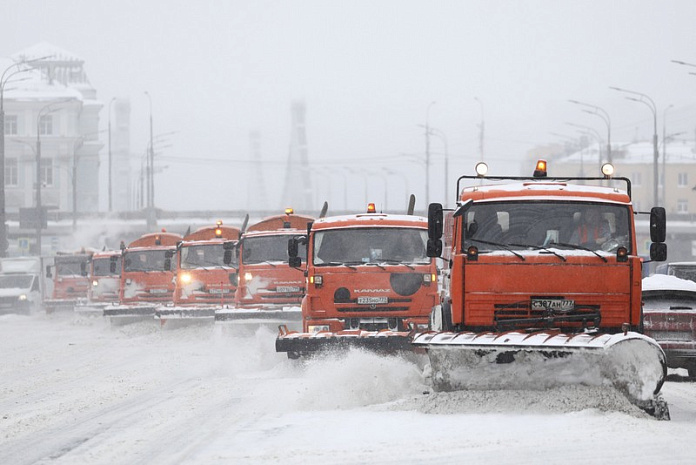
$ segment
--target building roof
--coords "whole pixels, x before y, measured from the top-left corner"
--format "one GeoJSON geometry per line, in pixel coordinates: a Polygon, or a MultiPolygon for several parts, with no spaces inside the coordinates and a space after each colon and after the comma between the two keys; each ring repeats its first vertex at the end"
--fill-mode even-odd
{"type": "MultiPolygon", "coordinates": [[[[622,164],[654,164],[654,149],[652,141],[636,141],[638,142],[612,144],[612,162],[617,165],[622,164]]],[[[686,141],[669,141],[666,147],[667,151],[666,164],[696,164],[696,152],[692,142],[686,141]]],[[[569,163],[599,164],[599,153],[606,160],[606,146],[594,143],[584,149],[556,159],[554,163],[569,163]]],[[[659,163],[662,163],[662,156],[664,149],[661,141],[658,148],[660,155],[659,163]]]]}

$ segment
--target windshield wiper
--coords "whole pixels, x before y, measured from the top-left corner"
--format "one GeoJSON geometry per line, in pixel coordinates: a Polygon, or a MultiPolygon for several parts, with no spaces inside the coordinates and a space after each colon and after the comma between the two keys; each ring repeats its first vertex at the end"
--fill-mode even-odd
{"type": "Polygon", "coordinates": [[[381,262],[384,263],[391,265],[394,264],[399,264],[403,265],[412,270],[415,270],[415,267],[403,261],[395,259],[381,259],[381,262]]]}
{"type": "Polygon", "coordinates": [[[356,270],[357,270],[357,268],[347,263],[335,261],[328,261],[330,262],[326,262],[318,264],[316,265],[325,266],[345,266],[351,269],[356,270]]]}
{"type": "Polygon", "coordinates": [[[496,246],[506,250],[513,254],[519,258],[523,261],[526,261],[526,258],[522,255],[515,251],[510,247],[506,244],[496,242],[481,240],[479,239],[469,238],[470,241],[472,241],[488,245],[496,246]]]}
{"type": "Polygon", "coordinates": [[[573,244],[565,243],[552,243],[555,245],[566,247],[573,249],[586,251],[590,252],[594,254],[598,257],[602,259],[605,263],[608,261],[606,257],[589,248],[573,244]]]}
{"type": "Polygon", "coordinates": [[[510,244],[510,245],[518,247],[525,247],[530,248],[536,250],[542,250],[552,254],[556,256],[564,262],[568,260],[563,256],[552,250],[546,247],[528,244],[510,244]]]}

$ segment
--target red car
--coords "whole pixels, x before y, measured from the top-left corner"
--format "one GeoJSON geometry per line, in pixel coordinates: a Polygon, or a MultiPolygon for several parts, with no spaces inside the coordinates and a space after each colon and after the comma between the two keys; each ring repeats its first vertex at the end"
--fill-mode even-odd
{"type": "Polygon", "coordinates": [[[675,277],[677,276],[657,274],[643,279],[644,331],[646,335],[656,340],[665,352],[668,368],[683,368],[687,370],[690,377],[696,377],[696,282],[675,277]]]}

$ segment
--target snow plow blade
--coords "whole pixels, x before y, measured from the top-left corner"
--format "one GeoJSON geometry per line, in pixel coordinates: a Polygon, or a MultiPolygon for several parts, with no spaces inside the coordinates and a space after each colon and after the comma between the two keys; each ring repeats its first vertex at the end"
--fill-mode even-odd
{"type": "Polygon", "coordinates": [[[666,377],[667,367],[664,352],[655,341],[641,334],[631,332],[615,334],[569,334],[553,331],[527,333],[512,331],[503,333],[476,333],[426,332],[415,336],[413,345],[426,349],[431,364],[433,388],[437,391],[502,389],[527,389],[542,390],[562,385],[577,384],[593,386],[612,385],[621,392],[635,405],[659,419],[669,420],[669,411],[666,402],[658,395],[666,377]]]}
{"type": "Polygon", "coordinates": [[[215,315],[217,307],[211,306],[209,307],[156,307],[154,314],[155,320],[159,320],[161,327],[165,327],[174,328],[193,325],[198,325],[213,324],[215,320],[215,315]]]}
{"type": "Polygon", "coordinates": [[[236,308],[224,309],[219,309],[215,311],[215,321],[235,321],[272,320],[282,322],[301,321],[302,317],[301,311],[299,307],[293,307],[285,309],[283,308],[273,309],[240,309],[236,308]]]}
{"type": "Polygon", "coordinates": [[[118,305],[105,307],[102,314],[109,319],[112,325],[118,326],[143,321],[153,321],[157,305],[153,304],[136,304],[132,305],[118,305]]]}
{"type": "Polygon", "coordinates": [[[49,314],[59,312],[68,311],[72,312],[77,304],[81,302],[75,299],[47,299],[43,301],[43,305],[46,313],[49,314]]]}
{"type": "Polygon", "coordinates": [[[357,348],[380,352],[390,353],[404,351],[413,352],[413,332],[398,332],[386,330],[379,331],[347,330],[335,332],[322,331],[317,333],[306,333],[291,331],[282,324],[279,328],[279,334],[276,340],[276,352],[286,352],[289,358],[295,358],[317,352],[338,351],[345,351],[353,348],[357,348]]]}

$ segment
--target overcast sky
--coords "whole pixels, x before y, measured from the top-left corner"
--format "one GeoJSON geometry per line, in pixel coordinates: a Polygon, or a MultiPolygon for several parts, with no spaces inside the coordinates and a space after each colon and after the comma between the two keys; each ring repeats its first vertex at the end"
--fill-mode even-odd
{"type": "MultiPolygon", "coordinates": [[[[116,97],[130,98],[134,167],[148,144],[148,91],[152,98],[155,134],[176,131],[155,163],[166,168],[156,177],[156,205],[166,209],[263,208],[248,197],[247,180],[255,176],[246,161],[250,159],[249,131],[260,132],[270,209],[286,206],[280,196],[290,140],[290,105],[295,99],[306,102],[309,159],[324,179],[313,178],[318,208],[325,197],[338,209],[344,206],[343,183],[348,182],[349,208],[363,208],[365,169],[369,169],[367,198],[383,204],[385,179],[390,189],[389,209],[401,208],[408,190],[424,201],[425,119],[446,138],[449,156],[449,201],[454,198],[454,182],[459,174],[470,174],[479,156],[479,123],[485,120],[485,157],[495,174],[519,174],[520,162],[534,146],[564,141],[552,133],[578,136],[566,122],[591,126],[606,138],[606,124],[567,101],[571,98],[598,105],[610,113],[613,144],[652,137],[653,116],[649,108],[609,89],[612,85],[648,94],[657,104],[660,138],[666,107],[674,105],[666,115],[667,132],[687,132],[691,141],[696,127],[696,79],[688,68],[669,62],[674,59],[696,63],[696,1],[406,1],[317,1],[31,0],[4,0],[0,23],[0,56],[7,56],[45,40],[84,59],[88,76],[102,103],[116,97]],[[343,167],[355,169],[344,176],[343,167]]],[[[444,201],[444,138],[432,137],[431,201],[444,201]]],[[[102,111],[102,127],[106,127],[106,110],[102,111]]]]}

